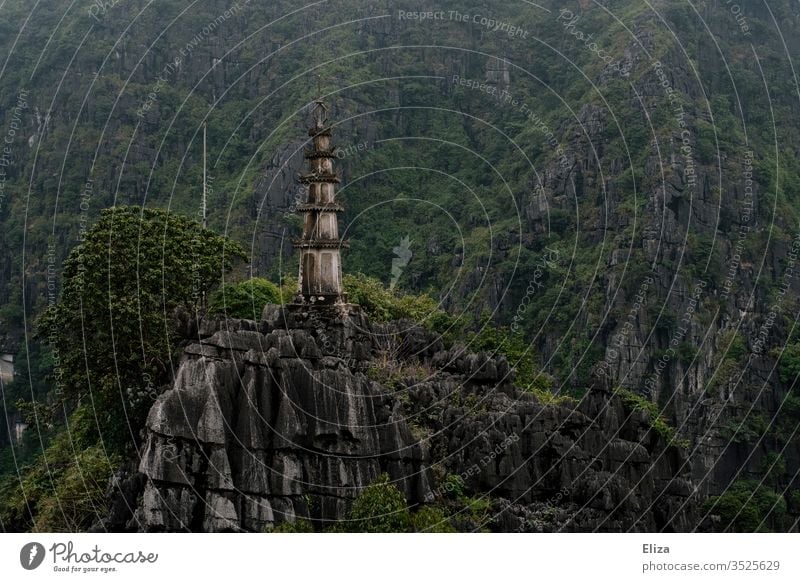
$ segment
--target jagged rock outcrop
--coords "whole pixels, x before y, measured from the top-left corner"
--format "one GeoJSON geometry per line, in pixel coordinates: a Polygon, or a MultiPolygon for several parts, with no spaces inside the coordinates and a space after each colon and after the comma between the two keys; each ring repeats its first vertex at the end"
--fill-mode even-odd
{"type": "Polygon", "coordinates": [[[351,501],[380,474],[386,471],[412,507],[430,503],[448,506],[457,517],[459,510],[448,486],[458,476],[468,494],[486,498],[491,508],[481,523],[465,526],[500,531],[623,531],[690,530],[695,524],[693,489],[681,450],[664,444],[643,412],[628,412],[620,399],[601,386],[595,386],[579,404],[546,405],[512,385],[514,372],[504,358],[469,352],[459,345],[447,348],[439,337],[407,322],[375,325],[356,309],[344,316],[335,309],[306,311],[293,307],[266,306],[262,322],[208,318],[191,331],[198,341],[186,346],[173,387],[160,395],[149,413],[138,471],[124,481],[125,499],[136,500],[133,515],[119,502],[104,528],[151,531],[261,531],[281,522],[307,518],[320,530],[346,518],[351,501]]]}
{"type": "MultiPolygon", "coordinates": [[[[283,328],[277,319],[261,323],[216,320],[205,321],[199,330],[201,342],[187,347],[172,389],[159,396],[147,419],[147,434],[139,470],[149,478],[136,517],[142,530],[263,530],[276,522],[293,521],[298,517],[311,518],[322,524],[342,518],[351,499],[383,471],[402,484],[403,493],[412,502],[421,500],[429,489],[425,464],[428,454],[411,436],[407,425],[395,418],[391,398],[364,376],[349,371],[344,360],[325,352],[309,321],[283,328]]],[[[369,353],[371,346],[366,319],[354,313],[345,324],[336,321],[336,313],[323,313],[326,328],[337,346],[348,346],[351,354],[369,353]]]]}

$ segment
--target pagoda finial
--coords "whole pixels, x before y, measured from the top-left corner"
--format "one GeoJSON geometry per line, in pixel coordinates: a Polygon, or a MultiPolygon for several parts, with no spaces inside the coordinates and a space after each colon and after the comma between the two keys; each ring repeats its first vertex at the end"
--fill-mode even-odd
{"type": "Polygon", "coordinates": [[[322,96],[321,81],[321,75],[317,75],[318,97],[315,99],[313,108],[311,114],[313,124],[311,130],[318,130],[324,128],[327,123],[328,108],[322,96]]]}

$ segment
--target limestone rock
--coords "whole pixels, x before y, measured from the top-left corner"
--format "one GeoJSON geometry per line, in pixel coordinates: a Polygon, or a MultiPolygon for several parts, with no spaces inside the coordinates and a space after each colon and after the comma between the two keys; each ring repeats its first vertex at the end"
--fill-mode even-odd
{"type": "Polygon", "coordinates": [[[580,403],[567,406],[545,405],[514,386],[507,361],[482,353],[468,353],[462,346],[445,347],[440,337],[408,322],[374,325],[355,308],[346,314],[334,308],[307,310],[267,305],[262,321],[208,319],[198,323],[200,341],[185,348],[173,387],[159,396],[149,413],[137,476],[128,476],[126,499],[141,491],[133,516],[120,509],[104,528],[152,531],[262,531],[287,520],[309,519],[319,530],[345,518],[354,498],[382,473],[388,473],[411,507],[426,503],[452,503],[444,486],[443,474],[460,475],[467,493],[491,499],[491,516],[483,527],[499,531],[648,531],[692,529],[696,524],[690,468],[680,450],[665,445],[649,427],[646,415],[628,413],[612,392],[600,385],[590,390],[580,403]]]}

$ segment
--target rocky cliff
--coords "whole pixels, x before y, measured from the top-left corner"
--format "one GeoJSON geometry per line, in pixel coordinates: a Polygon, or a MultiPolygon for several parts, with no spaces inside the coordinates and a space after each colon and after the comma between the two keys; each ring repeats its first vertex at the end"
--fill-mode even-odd
{"type": "Polygon", "coordinates": [[[627,410],[621,399],[598,384],[579,402],[546,405],[512,384],[514,373],[504,358],[467,352],[459,345],[447,347],[438,336],[407,322],[376,325],[355,308],[346,313],[329,310],[302,311],[292,307],[266,306],[262,322],[206,318],[190,330],[198,340],[186,347],[172,388],[161,394],[150,411],[138,468],[116,475],[114,511],[102,528],[153,531],[262,531],[282,522],[308,518],[319,531],[345,520],[352,500],[381,473],[387,473],[413,509],[432,503],[446,508],[459,529],[503,531],[628,531],[691,530],[697,518],[686,458],[681,448],[665,444],[645,412],[627,410]],[[489,511],[477,521],[463,516],[450,495],[453,483],[486,502],[489,511]]]}
{"type": "MultiPolygon", "coordinates": [[[[229,18],[231,3],[209,0],[187,10],[175,3],[147,10],[145,0],[120,1],[96,19],[62,1],[35,5],[18,0],[4,3],[8,61],[0,88],[0,113],[5,133],[16,127],[0,207],[0,237],[11,252],[0,255],[0,321],[18,335],[49,302],[52,276],[102,208],[123,202],[168,206],[195,215],[202,170],[199,126],[207,121],[211,157],[209,224],[253,245],[252,273],[279,276],[289,245],[282,242],[298,229],[289,212],[302,196],[293,179],[302,162],[303,112],[318,83],[298,70],[323,72],[324,92],[332,92],[348,209],[343,218],[353,242],[346,269],[390,280],[393,247],[408,237],[414,254],[398,283],[409,290],[439,292],[445,308],[494,313],[496,325],[519,324],[541,368],[578,396],[592,382],[587,372],[594,368],[658,405],[692,447],[693,482],[705,494],[721,494],[739,480],[767,481],[779,495],[798,495],[800,401],[792,383],[780,379],[778,354],[798,339],[793,331],[800,288],[794,269],[798,248],[797,93],[792,59],[798,55],[799,4],[782,0],[764,6],[748,5],[744,22],[724,3],[620,2],[613,13],[593,3],[482,4],[481,14],[524,30],[524,37],[499,34],[478,22],[410,21],[400,16],[410,7],[394,0],[328,3],[299,10],[290,2],[240,3],[229,18]],[[540,270],[545,247],[557,249],[564,261],[540,270]],[[458,179],[436,181],[438,171],[458,179]],[[463,196],[465,184],[479,196],[463,196]]],[[[442,0],[442,10],[465,10],[462,1],[442,0]]]]}

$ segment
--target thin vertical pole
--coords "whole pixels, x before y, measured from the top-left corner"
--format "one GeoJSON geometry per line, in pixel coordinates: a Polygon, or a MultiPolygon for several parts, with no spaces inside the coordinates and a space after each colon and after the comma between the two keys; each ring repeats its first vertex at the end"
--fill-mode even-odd
{"type": "Polygon", "coordinates": [[[206,121],[203,124],[203,188],[202,211],[202,225],[204,229],[207,227],[207,162],[207,150],[206,121]]]}

